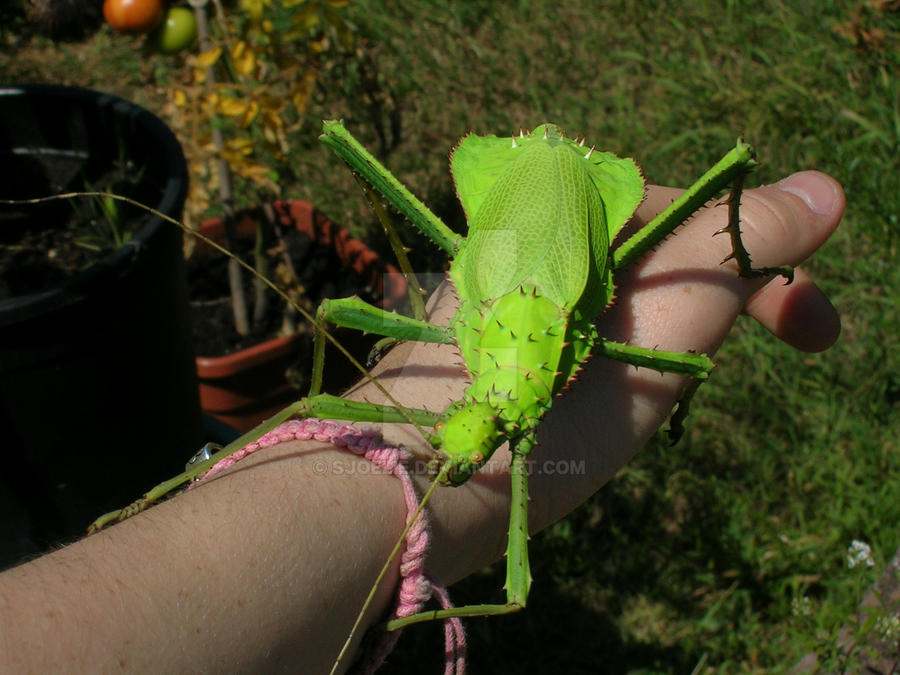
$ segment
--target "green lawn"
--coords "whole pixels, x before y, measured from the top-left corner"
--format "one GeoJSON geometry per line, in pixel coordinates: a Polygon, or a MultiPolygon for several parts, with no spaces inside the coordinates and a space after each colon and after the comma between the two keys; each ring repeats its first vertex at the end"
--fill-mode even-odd
{"type": "MultiPolygon", "coordinates": [[[[469,621],[472,671],[550,673],[733,673],[786,671],[811,649],[837,667],[834,636],[854,612],[861,594],[900,545],[900,401],[898,231],[900,154],[900,12],[887,2],[704,1],[690,3],[557,1],[443,3],[411,0],[401,3],[358,2],[346,8],[360,42],[355,58],[326,69],[310,114],[292,137],[298,181],[284,189],[319,203],[336,220],[363,229],[371,219],[354,183],[314,141],[320,118],[342,117],[357,136],[382,155],[403,181],[453,222],[460,223],[446,167],[447,151],[466,130],[501,133],[551,120],[611,151],[637,157],[651,182],[686,186],[741,136],[754,143],[762,164],[752,181],[768,182],[805,167],[828,172],[844,184],[849,205],[840,231],[807,266],[842,315],[843,333],[836,347],[820,355],[796,354],[746,319],[717,357],[717,372],[697,398],[686,438],[676,448],[654,442],[581,510],[533,540],[535,586],[528,611],[517,616],[469,621]],[[854,539],[871,544],[875,567],[849,567],[846,552],[854,539]]],[[[106,87],[153,107],[176,67],[162,57],[142,58],[132,43],[103,30],[85,44],[55,45],[1,28],[0,69],[6,80],[35,79],[106,87]]],[[[439,672],[441,636],[433,626],[409,629],[384,672],[439,672]]],[[[497,599],[503,576],[497,567],[452,588],[456,603],[497,599]]]]}

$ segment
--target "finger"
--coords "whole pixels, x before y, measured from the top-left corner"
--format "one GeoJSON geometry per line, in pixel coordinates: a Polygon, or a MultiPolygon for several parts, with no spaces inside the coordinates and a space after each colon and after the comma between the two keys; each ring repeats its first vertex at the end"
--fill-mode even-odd
{"type": "MultiPolygon", "coordinates": [[[[732,251],[728,236],[712,236],[727,223],[727,207],[712,207],[702,211],[638,263],[622,271],[616,281],[621,293],[618,304],[608,313],[610,338],[646,345],[659,345],[662,349],[714,351],[749,298],[766,284],[766,280],[747,280],[738,276],[735,262],[720,264],[732,251]]],[[[761,187],[744,193],[740,210],[743,241],[756,266],[796,265],[810,256],[833,232],[843,212],[844,198],[841,188],[833,179],[819,172],[801,172],[773,185],[761,187]]],[[[797,323],[788,314],[802,306],[799,300],[812,298],[806,285],[799,290],[769,296],[766,308],[770,315],[777,314],[779,325],[786,331],[797,323]]],[[[648,194],[649,210],[638,214],[643,220],[661,206],[666,206],[677,193],[667,188],[651,188],[648,194]]],[[[772,287],[784,282],[773,280],[772,287]]]]}
{"type": "MultiPolygon", "coordinates": [[[[682,194],[685,190],[681,188],[653,185],[649,185],[644,200],[639,206],[635,214],[634,219],[640,225],[647,223],[664,210],[682,194]]],[[[621,241],[622,237],[618,239],[621,241]]]]}
{"type": "MultiPolygon", "coordinates": [[[[639,262],[621,271],[616,279],[618,297],[614,306],[601,317],[597,327],[603,337],[639,346],[680,352],[695,351],[713,355],[750,298],[766,284],[766,280],[741,279],[732,263],[720,263],[732,249],[728,237],[712,235],[727,223],[728,209],[714,207],[703,210],[639,262]]],[[[596,358],[583,373],[583,387],[572,387],[581,397],[567,397],[564,403],[585,426],[577,442],[587,444],[601,437],[610,445],[598,455],[604,464],[596,475],[611,475],[669,414],[683,387],[683,378],[662,376],[652,370],[628,368],[596,358]],[[603,429],[591,428],[599,410],[605,411],[603,429]],[[609,424],[607,420],[625,420],[627,424],[609,424]]],[[[802,172],[777,184],[746,192],[742,198],[741,222],[745,245],[757,266],[796,264],[810,256],[832,233],[844,208],[843,193],[834,180],[818,172],[802,172]]],[[[818,305],[805,274],[796,290],[770,290],[758,296],[751,309],[792,342],[816,346],[818,333],[832,334],[833,328],[802,331],[803,308],[819,321],[829,311],[818,305]]],[[[651,209],[670,202],[673,191],[650,189],[651,209]]],[[[556,433],[571,435],[561,424],[556,433]]],[[[784,282],[775,280],[772,289],[784,282]]]]}
{"type": "Polygon", "coordinates": [[[828,298],[802,269],[798,268],[792,284],[786,285],[775,279],[749,298],[744,310],[778,338],[794,348],[807,352],[820,352],[832,346],[839,336],[841,328],[840,318],[828,298]]]}

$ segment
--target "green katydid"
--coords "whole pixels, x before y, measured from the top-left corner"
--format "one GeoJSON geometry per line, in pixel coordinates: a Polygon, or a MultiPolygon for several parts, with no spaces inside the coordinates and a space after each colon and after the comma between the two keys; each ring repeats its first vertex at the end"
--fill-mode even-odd
{"type": "MultiPolygon", "coordinates": [[[[439,456],[440,468],[434,481],[456,485],[466,482],[505,442],[510,444],[512,495],[507,551],[507,603],[426,612],[387,623],[389,631],[424,620],[507,613],[525,607],[531,583],[527,547],[527,457],[534,445],[540,420],[591,353],[639,366],[692,377],[698,383],[707,377],[714,364],[703,354],[667,352],[611,342],[598,335],[592,322],[612,301],[614,272],[635,261],[672,232],[703,205],[731,185],[728,231],[741,276],[791,275],[790,268],[752,269],[737,226],[742,180],[754,161],[751,147],[742,141],[654,220],[616,246],[610,246],[644,197],[644,181],[636,164],[566,137],[558,127],[549,124],[509,137],[467,135],[452,154],[451,169],[469,226],[466,238],[454,233],[417,199],[348,133],[340,122],[325,122],[322,138],[358,176],[452,258],[449,275],[459,297],[460,307],[448,327],[386,312],[354,298],[324,301],[317,315],[317,345],[311,394],[212,457],[153,490],[133,506],[98,520],[97,526],[134,513],[290,416],[316,416],[354,421],[405,422],[435,429],[424,436],[439,456]],[[320,393],[325,322],[362,330],[394,339],[457,344],[472,382],[462,397],[440,413],[350,401],[320,393]]],[[[672,419],[672,433],[677,437],[695,386],[690,387],[672,419]]]]}
{"type": "MultiPolygon", "coordinates": [[[[457,344],[471,381],[462,398],[438,415],[424,411],[404,411],[419,423],[435,427],[427,439],[440,454],[442,465],[436,479],[456,486],[465,482],[506,442],[511,448],[512,500],[506,554],[506,603],[431,611],[387,623],[390,630],[424,620],[509,613],[525,606],[531,583],[527,553],[527,457],[536,442],[536,426],[590,353],[661,371],[690,376],[697,382],[707,378],[714,364],[703,354],[666,352],[610,342],[598,335],[592,321],[613,301],[613,272],[637,260],[721,190],[732,185],[728,231],[742,277],[782,274],[791,280],[790,268],[753,269],[740,237],[738,207],[743,178],[754,162],[751,147],[742,141],[665,211],[614,249],[609,246],[643,200],[644,181],[634,161],[584,147],[584,142],[568,139],[558,127],[548,124],[510,138],[466,136],[451,155],[451,170],[469,227],[466,239],[459,238],[411,194],[337,122],[326,122],[322,138],[348,165],[426,235],[453,257],[448,275],[459,297],[459,309],[447,327],[388,314],[354,299],[323,301],[318,317],[330,322],[395,338],[457,344]]],[[[383,421],[394,416],[389,408],[366,404],[349,415],[354,420],[383,421]]],[[[673,441],[680,434],[688,400],[696,387],[690,387],[672,420],[673,441]]],[[[322,413],[340,415],[341,402],[320,396],[322,413]]]]}

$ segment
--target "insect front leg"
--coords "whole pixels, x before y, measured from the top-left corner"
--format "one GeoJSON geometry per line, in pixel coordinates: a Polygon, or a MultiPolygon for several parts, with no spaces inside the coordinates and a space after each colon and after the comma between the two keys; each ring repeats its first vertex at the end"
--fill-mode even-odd
{"type": "Polygon", "coordinates": [[[649,368],[662,373],[670,373],[688,376],[698,379],[705,380],[714,367],[712,360],[704,354],[698,354],[687,352],[676,352],[644,348],[599,338],[595,346],[595,352],[605,357],[639,367],[649,368]]]}
{"type": "Polygon", "coordinates": [[[794,271],[792,267],[788,266],[753,268],[751,259],[743,243],[740,228],[740,219],[739,212],[743,184],[747,171],[738,173],[735,178],[728,199],[728,225],[720,230],[715,234],[728,233],[732,244],[732,253],[727,256],[723,262],[733,259],[737,262],[740,276],[747,278],[765,277],[779,275],[785,277],[787,285],[793,281],[794,271]]]}
{"type": "Polygon", "coordinates": [[[344,128],[342,121],[323,121],[323,132],[319,139],[327,145],[360,176],[380,194],[401,214],[405,217],[421,232],[451,256],[455,255],[462,244],[463,238],[451,230],[400,182],[344,128]]]}
{"type": "Polygon", "coordinates": [[[739,224],[739,209],[743,183],[747,174],[756,163],[752,147],[739,139],[736,146],[654,219],[624,241],[611,254],[613,269],[619,269],[634,262],[672,233],[692,215],[726,188],[731,187],[731,193],[727,202],[729,207],[728,225],[720,231],[729,233],[732,243],[732,252],[725,260],[734,258],[738,264],[740,276],[749,278],[761,276],[782,275],[790,282],[793,277],[793,270],[790,266],[753,269],[749,255],[742,242],[739,224]]]}

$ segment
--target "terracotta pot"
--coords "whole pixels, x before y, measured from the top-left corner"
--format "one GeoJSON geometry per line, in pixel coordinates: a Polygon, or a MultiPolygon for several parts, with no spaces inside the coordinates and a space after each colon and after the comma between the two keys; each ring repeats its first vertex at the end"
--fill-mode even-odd
{"type": "MultiPolygon", "coordinates": [[[[196,360],[201,406],[205,413],[241,432],[249,430],[304,394],[289,383],[286,370],[299,367],[308,373],[312,365],[310,359],[312,339],[310,334],[296,334],[269,340],[220,358],[199,355],[196,360]],[[305,362],[297,364],[299,358],[306,358],[305,362]]],[[[310,203],[298,200],[273,202],[277,221],[308,237],[316,245],[333,253],[342,269],[357,276],[381,300],[377,304],[390,310],[406,296],[406,281],[395,266],[383,263],[378,255],[362,242],[351,237],[345,229],[336,226],[310,203]]],[[[324,390],[337,393],[357,379],[360,374],[332,347],[326,353],[324,390]]],[[[362,336],[359,332],[339,330],[340,339],[358,359],[364,360],[378,336],[362,336]]],[[[236,213],[235,222],[237,237],[255,237],[256,224],[263,215],[259,207],[236,213]]],[[[224,223],[218,218],[204,222],[200,228],[202,233],[218,242],[224,239],[224,223]]],[[[211,247],[199,241],[194,255],[211,255],[211,247]]]]}

